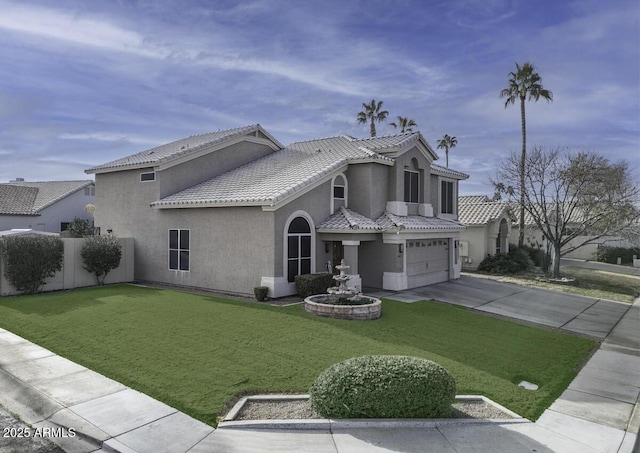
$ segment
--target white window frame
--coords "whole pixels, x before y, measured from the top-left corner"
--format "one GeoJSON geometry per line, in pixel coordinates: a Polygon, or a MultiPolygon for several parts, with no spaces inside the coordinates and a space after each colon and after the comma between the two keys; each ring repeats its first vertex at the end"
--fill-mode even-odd
{"type": "Polygon", "coordinates": [[[416,204],[420,203],[420,173],[418,170],[414,170],[405,168],[403,175],[403,199],[405,203],[411,203],[416,204]],[[407,173],[411,175],[415,174],[417,179],[416,178],[417,192],[417,200],[415,201],[412,200],[413,190],[413,179],[410,175],[409,182],[409,193],[407,194],[405,181],[407,173]]]}
{"type": "Polygon", "coordinates": [[[190,272],[191,268],[191,258],[190,254],[191,244],[191,234],[189,229],[170,228],[168,231],[168,259],[167,263],[169,271],[180,272],[190,272]],[[187,248],[183,248],[180,242],[181,238],[181,232],[184,231],[188,232],[188,241],[187,248]],[[176,248],[171,247],[171,231],[177,231],[178,238],[177,236],[178,243],[176,248]],[[171,251],[177,252],[177,268],[171,268],[171,251]],[[182,252],[187,252],[188,260],[187,269],[181,269],[182,265],[182,252]]]}
{"type": "Polygon", "coordinates": [[[331,208],[331,213],[335,212],[335,201],[337,200],[344,201],[345,208],[348,207],[348,182],[346,176],[342,173],[335,176],[331,181],[331,203],[330,210],[331,208]],[[344,197],[342,198],[335,197],[335,187],[343,187],[344,197]],[[336,184],[337,177],[341,177],[344,183],[345,184],[336,184]]]}

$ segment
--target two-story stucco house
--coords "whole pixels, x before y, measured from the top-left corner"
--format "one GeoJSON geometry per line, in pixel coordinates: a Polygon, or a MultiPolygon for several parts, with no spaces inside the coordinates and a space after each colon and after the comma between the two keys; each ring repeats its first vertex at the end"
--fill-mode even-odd
{"type": "Polygon", "coordinates": [[[419,132],[364,139],[341,136],[295,143],[284,147],[258,124],[186,138],[89,169],[86,173],[94,173],[97,186],[95,224],[103,231],[135,239],[135,278],[139,280],[206,288],[229,292],[251,294],[255,286],[268,286],[271,298],[295,294],[295,275],[326,271],[344,257],[355,286],[400,290],[458,278],[461,267],[458,253],[460,231],[465,228],[457,219],[458,182],[469,176],[434,164],[437,155],[419,132]]]}

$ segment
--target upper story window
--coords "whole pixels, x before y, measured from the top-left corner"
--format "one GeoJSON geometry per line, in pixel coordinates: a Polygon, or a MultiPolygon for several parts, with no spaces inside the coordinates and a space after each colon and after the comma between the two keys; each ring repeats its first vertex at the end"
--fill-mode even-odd
{"type": "Polygon", "coordinates": [[[88,186],[84,188],[84,195],[87,196],[95,196],[95,186],[88,186]]]}
{"type": "Polygon", "coordinates": [[[419,203],[419,197],[420,175],[418,171],[406,170],[404,172],[404,201],[408,203],[419,203]]]}
{"type": "Polygon", "coordinates": [[[169,229],[169,270],[190,271],[190,230],[186,229],[169,229]]]}
{"type": "Polygon", "coordinates": [[[331,207],[333,213],[341,207],[347,207],[347,186],[346,177],[343,175],[337,175],[332,181],[332,190],[331,207]]]}
{"type": "Polygon", "coordinates": [[[155,179],[155,172],[149,172],[145,173],[141,173],[140,176],[140,180],[141,182],[154,181],[155,179]]]}
{"type": "Polygon", "coordinates": [[[441,181],[441,195],[440,212],[444,214],[454,214],[454,183],[450,181],[441,181]]]}

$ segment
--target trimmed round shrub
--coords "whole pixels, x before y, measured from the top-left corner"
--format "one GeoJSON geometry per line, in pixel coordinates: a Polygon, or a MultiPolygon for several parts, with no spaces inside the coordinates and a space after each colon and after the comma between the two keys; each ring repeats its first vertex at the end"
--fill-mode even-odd
{"type": "Polygon", "coordinates": [[[326,418],[446,418],[452,415],[456,389],[455,381],[449,372],[437,363],[428,360],[409,356],[370,355],[353,358],[336,364],[321,373],[315,381],[309,391],[311,407],[320,415],[326,418]]]}

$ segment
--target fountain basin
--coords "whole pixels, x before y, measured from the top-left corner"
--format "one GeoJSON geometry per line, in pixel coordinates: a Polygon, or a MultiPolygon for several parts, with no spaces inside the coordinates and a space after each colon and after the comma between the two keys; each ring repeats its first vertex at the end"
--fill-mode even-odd
{"type": "Polygon", "coordinates": [[[367,303],[352,304],[338,304],[326,303],[335,299],[336,295],[327,294],[311,295],[305,299],[305,311],[320,316],[337,319],[360,320],[371,320],[380,318],[381,314],[381,300],[373,297],[361,295],[360,298],[371,301],[367,303]]]}

